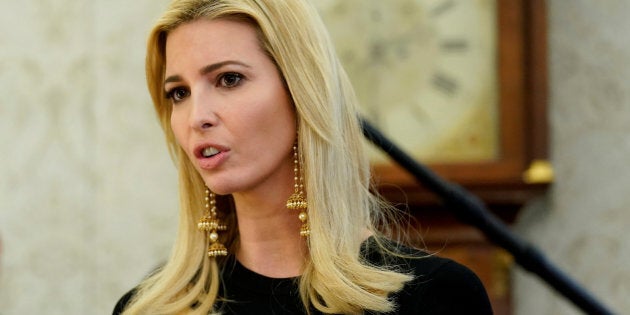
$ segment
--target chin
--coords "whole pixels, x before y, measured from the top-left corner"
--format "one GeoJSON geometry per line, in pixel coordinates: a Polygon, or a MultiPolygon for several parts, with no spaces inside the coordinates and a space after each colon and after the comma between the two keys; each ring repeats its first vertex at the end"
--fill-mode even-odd
{"type": "Polygon", "coordinates": [[[226,182],[220,183],[214,177],[212,180],[208,180],[204,178],[204,182],[206,186],[207,187],[214,193],[218,195],[228,195],[233,193],[238,190],[237,189],[231,185],[224,183],[226,182]]]}
{"type": "Polygon", "coordinates": [[[221,196],[228,195],[232,194],[232,191],[221,190],[219,189],[214,189],[210,188],[211,191],[215,194],[221,196]]]}

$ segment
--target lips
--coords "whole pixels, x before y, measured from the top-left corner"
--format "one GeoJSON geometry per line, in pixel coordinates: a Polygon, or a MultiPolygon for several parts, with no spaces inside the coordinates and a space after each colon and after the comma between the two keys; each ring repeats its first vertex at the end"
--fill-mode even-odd
{"type": "Polygon", "coordinates": [[[197,162],[200,168],[203,169],[209,170],[217,167],[226,160],[229,149],[225,147],[213,144],[203,144],[196,147],[194,151],[195,157],[197,158],[197,162]]]}

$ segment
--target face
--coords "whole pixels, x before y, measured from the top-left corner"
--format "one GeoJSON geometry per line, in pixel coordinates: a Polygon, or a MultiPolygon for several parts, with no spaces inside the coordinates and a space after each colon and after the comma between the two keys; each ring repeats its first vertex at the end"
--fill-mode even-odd
{"type": "Polygon", "coordinates": [[[168,34],[166,45],[166,67],[164,89],[172,104],[171,126],[177,140],[209,188],[219,194],[233,194],[257,192],[270,192],[281,187],[293,188],[292,146],[296,138],[296,119],[293,107],[278,70],[272,61],[261,49],[255,27],[244,22],[222,19],[212,21],[200,19],[180,26],[168,34]]]}

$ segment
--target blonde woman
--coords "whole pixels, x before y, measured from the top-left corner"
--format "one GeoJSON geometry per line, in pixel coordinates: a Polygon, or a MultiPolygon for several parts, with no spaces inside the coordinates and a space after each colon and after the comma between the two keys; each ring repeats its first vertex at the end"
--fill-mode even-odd
{"type": "Polygon", "coordinates": [[[486,293],[478,278],[468,269],[449,260],[424,255],[389,240],[375,226],[387,221],[387,209],[370,192],[369,166],[362,148],[362,137],[356,114],[356,100],[325,29],[314,8],[304,0],[175,0],[157,24],[149,37],[146,68],[149,90],[179,172],[181,206],[178,237],[169,261],[118,302],[113,314],[356,314],[373,313],[410,314],[490,314],[491,310],[486,293]]]}

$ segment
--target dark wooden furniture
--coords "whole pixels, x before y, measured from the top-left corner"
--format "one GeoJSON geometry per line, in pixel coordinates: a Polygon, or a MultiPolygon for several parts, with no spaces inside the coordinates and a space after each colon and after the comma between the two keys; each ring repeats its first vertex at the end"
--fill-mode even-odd
{"type": "MultiPolygon", "coordinates": [[[[546,5],[544,0],[498,0],[498,55],[500,86],[500,153],[496,160],[480,163],[434,164],[429,166],[448,180],[458,183],[485,201],[491,211],[509,223],[513,222],[522,206],[531,199],[545,192],[552,180],[552,169],[547,162],[547,66],[546,5]]],[[[468,266],[478,274],[488,289],[496,314],[511,314],[510,271],[513,265],[510,255],[491,244],[475,229],[458,222],[441,204],[439,200],[397,165],[374,165],[380,193],[395,203],[407,203],[415,222],[409,228],[420,234],[416,244],[442,255],[450,257],[468,266]]]]}

